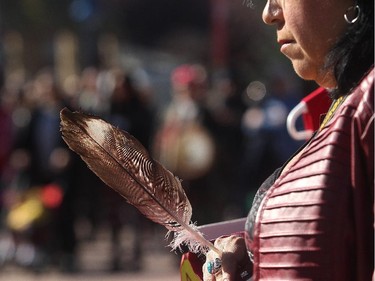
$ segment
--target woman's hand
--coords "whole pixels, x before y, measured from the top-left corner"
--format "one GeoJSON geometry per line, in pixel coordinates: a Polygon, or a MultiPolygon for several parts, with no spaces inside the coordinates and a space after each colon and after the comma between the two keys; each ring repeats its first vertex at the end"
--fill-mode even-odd
{"type": "Polygon", "coordinates": [[[228,281],[251,280],[252,269],[252,265],[249,259],[244,239],[239,236],[232,235],[228,237],[220,237],[215,240],[214,246],[223,252],[221,258],[213,251],[209,251],[206,255],[206,261],[203,267],[203,281],[228,281]]]}

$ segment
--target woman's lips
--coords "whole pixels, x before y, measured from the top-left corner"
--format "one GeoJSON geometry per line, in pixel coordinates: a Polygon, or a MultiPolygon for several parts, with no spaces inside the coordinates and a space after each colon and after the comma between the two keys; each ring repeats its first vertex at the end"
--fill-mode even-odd
{"type": "Polygon", "coordinates": [[[291,46],[292,43],[293,45],[293,40],[281,39],[277,41],[279,42],[278,43],[280,46],[280,51],[283,53],[285,53],[286,49],[291,46]]]}

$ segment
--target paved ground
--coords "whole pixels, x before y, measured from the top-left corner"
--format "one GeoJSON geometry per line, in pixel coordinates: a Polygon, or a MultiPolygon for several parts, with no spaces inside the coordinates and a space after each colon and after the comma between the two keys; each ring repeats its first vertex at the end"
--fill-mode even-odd
{"type": "MultiPolygon", "coordinates": [[[[101,280],[106,281],[142,281],[146,280],[153,281],[180,281],[179,268],[179,257],[174,253],[170,252],[170,249],[166,247],[167,242],[164,239],[165,230],[159,231],[146,235],[143,247],[144,251],[142,259],[142,270],[138,272],[130,272],[122,271],[112,272],[109,270],[111,245],[109,238],[110,237],[106,229],[102,229],[94,240],[83,242],[80,243],[78,258],[79,262],[79,269],[77,273],[64,274],[55,268],[47,268],[41,273],[36,273],[15,265],[11,263],[7,264],[0,269],[0,280],[5,281],[97,281],[101,280]]],[[[122,241],[131,241],[128,230],[123,233],[122,241]]]]}
{"type": "Polygon", "coordinates": [[[177,281],[181,279],[177,273],[151,274],[152,273],[132,274],[110,274],[112,275],[104,274],[82,274],[72,275],[50,274],[36,275],[25,273],[18,273],[15,272],[11,273],[0,273],[0,280],[9,281],[90,281],[128,281],[177,281]]]}

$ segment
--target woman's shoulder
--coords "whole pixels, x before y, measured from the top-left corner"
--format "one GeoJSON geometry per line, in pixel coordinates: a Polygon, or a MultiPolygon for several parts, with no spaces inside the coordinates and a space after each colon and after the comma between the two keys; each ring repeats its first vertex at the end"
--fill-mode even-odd
{"type": "Polygon", "coordinates": [[[366,123],[369,119],[370,120],[374,119],[374,84],[375,72],[373,66],[368,73],[364,77],[357,87],[354,89],[345,102],[345,108],[351,108],[351,111],[354,118],[366,123]]]}
{"type": "Polygon", "coordinates": [[[350,127],[352,138],[358,144],[366,151],[368,156],[373,158],[373,152],[374,122],[375,118],[374,109],[374,79],[375,73],[374,68],[372,68],[348,97],[344,105],[342,117],[346,120],[350,120],[350,127]],[[345,118],[350,116],[350,118],[345,118]]]}
{"type": "Polygon", "coordinates": [[[354,104],[358,105],[361,103],[367,103],[372,109],[374,105],[374,85],[375,71],[373,66],[367,73],[359,84],[353,91],[350,95],[350,96],[349,100],[354,104]]]}

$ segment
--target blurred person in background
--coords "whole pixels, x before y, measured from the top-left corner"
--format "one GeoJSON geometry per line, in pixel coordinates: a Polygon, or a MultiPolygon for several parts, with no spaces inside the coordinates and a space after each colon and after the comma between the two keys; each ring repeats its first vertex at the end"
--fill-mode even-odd
{"type": "Polygon", "coordinates": [[[335,0],[315,1],[268,0],[263,11],[263,21],[276,28],[278,42],[281,46],[280,51],[291,60],[294,69],[301,78],[314,81],[320,86],[329,90],[333,102],[318,130],[282,167],[277,169],[258,189],[246,222],[244,235],[233,235],[217,238],[214,244],[223,253],[219,257],[215,251],[208,251],[203,269],[204,281],[225,280],[352,280],[362,281],[374,279],[374,87],[374,0],[342,1],[335,0]]]}
{"type": "MultiPolygon", "coordinates": [[[[104,219],[102,193],[106,187],[100,179],[92,174],[91,170],[86,165],[77,154],[71,152],[71,168],[69,174],[71,188],[75,191],[75,200],[74,211],[81,226],[86,224],[86,228],[78,229],[82,240],[94,240],[101,223],[104,219]]],[[[81,72],[74,88],[75,93],[70,93],[69,107],[75,110],[81,110],[88,113],[99,116],[108,116],[109,110],[109,102],[111,87],[102,87],[108,81],[100,81],[101,73],[97,67],[93,66],[89,66],[84,68],[81,72]]]]}
{"type": "Polygon", "coordinates": [[[144,90],[143,90],[136,80],[137,78],[135,73],[128,73],[123,70],[119,69],[117,70],[113,70],[114,82],[114,86],[109,101],[109,118],[112,124],[132,134],[148,149],[150,148],[150,144],[154,123],[154,112],[151,95],[144,90]]]}
{"type": "Polygon", "coordinates": [[[243,95],[247,108],[243,115],[241,124],[242,132],[244,136],[244,152],[242,160],[240,164],[240,183],[241,191],[237,196],[241,199],[254,196],[257,189],[266,176],[270,174],[275,169],[282,164],[281,151],[278,146],[280,140],[279,136],[281,129],[285,129],[285,123],[287,115],[287,110],[285,105],[268,93],[264,84],[258,81],[253,81],[247,87],[243,95]]]}
{"type": "Polygon", "coordinates": [[[253,81],[248,85],[243,93],[242,97],[247,107],[241,119],[241,131],[243,135],[243,154],[239,166],[239,190],[235,194],[238,203],[243,207],[241,216],[245,215],[251,205],[251,203],[258,188],[265,178],[274,171],[277,167],[281,166],[298,147],[299,143],[292,140],[287,131],[285,124],[289,112],[297,102],[289,101],[293,99],[293,95],[286,91],[285,83],[278,76],[271,80],[271,86],[269,90],[261,81],[253,81]]]}
{"type": "Polygon", "coordinates": [[[231,219],[243,216],[242,211],[244,203],[244,197],[239,198],[240,191],[238,182],[240,172],[238,164],[244,156],[243,153],[243,136],[241,130],[241,119],[246,107],[240,94],[233,75],[227,71],[219,71],[218,73],[214,73],[207,103],[211,118],[210,122],[210,127],[215,143],[217,153],[215,155],[215,164],[210,176],[214,192],[219,192],[222,198],[224,198],[222,216],[220,219],[231,219]]]}
{"type": "Polygon", "coordinates": [[[83,69],[80,76],[79,87],[77,95],[77,106],[84,111],[92,114],[99,115],[105,115],[108,111],[108,107],[109,97],[107,92],[103,90],[99,83],[100,73],[99,68],[92,66],[83,69]]]}
{"type": "Polygon", "coordinates": [[[201,223],[219,219],[221,215],[217,212],[213,213],[206,199],[208,195],[213,202],[218,202],[219,198],[214,195],[217,194],[216,187],[210,182],[210,174],[212,170],[216,152],[215,143],[211,129],[212,119],[206,105],[208,81],[207,73],[204,67],[198,64],[184,64],[175,68],[171,74],[171,101],[164,110],[159,124],[156,129],[153,145],[153,153],[155,158],[159,161],[168,169],[183,180],[184,187],[191,202],[194,209],[193,217],[201,223]]]}
{"type": "Polygon", "coordinates": [[[7,102],[4,100],[8,98],[3,96],[5,94],[1,94],[0,99],[0,145],[1,149],[0,152],[0,175],[1,175],[8,161],[8,160],[12,145],[12,130],[11,111],[8,106],[7,102]]]}
{"type": "Polygon", "coordinates": [[[73,227],[74,219],[71,200],[68,175],[70,159],[70,152],[60,138],[60,127],[59,112],[66,105],[62,95],[56,84],[52,69],[46,68],[37,73],[35,77],[26,83],[12,110],[12,131],[13,137],[12,150],[3,180],[6,195],[5,202],[7,207],[6,224],[13,234],[15,246],[14,258],[17,263],[39,270],[51,265],[57,265],[68,270],[72,270],[74,266],[75,248],[76,244],[73,227]]]}

